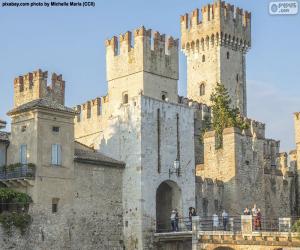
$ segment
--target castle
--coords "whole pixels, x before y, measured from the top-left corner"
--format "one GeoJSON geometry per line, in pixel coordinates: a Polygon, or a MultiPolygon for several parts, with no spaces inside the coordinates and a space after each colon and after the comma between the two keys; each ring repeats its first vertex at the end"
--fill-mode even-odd
{"type": "MultiPolygon", "coordinates": [[[[251,13],[218,0],[201,8],[202,19],[198,9],[180,17],[181,33],[181,46],[177,39],[142,27],[111,38],[105,42],[108,91],[107,95],[90,100],[72,109],[65,106],[65,82],[61,75],[52,74],[51,85],[47,84],[48,73],[40,69],[14,79],[14,108],[8,112],[12,120],[10,133],[0,131],[0,165],[33,163],[37,166],[32,178],[21,175],[16,178],[0,177],[1,185],[31,194],[33,201],[29,210],[34,218],[26,238],[15,234],[13,240],[0,243],[0,248],[34,249],[155,249],[154,232],[158,229],[168,229],[171,210],[177,208],[181,216],[187,216],[189,207],[195,207],[199,216],[206,217],[225,209],[231,216],[240,215],[245,207],[249,207],[256,203],[264,215],[276,218],[300,215],[300,182],[298,178],[300,171],[300,114],[295,113],[296,149],[288,154],[280,151],[280,142],[265,137],[265,124],[247,118],[246,63],[246,54],[251,46],[251,13]],[[222,83],[228,91],[233,106],[239,109],[249,125],[249,129],[227,128],[223,131],[223,148],[216,148],[214,130],[201,134],[206,123],[212,117],[210,96],[218,83],[222,83]],[[187,97],[178,96],[179,65],[178,60],[180,47],[187,58],[187,97]]],[[[0,121],[0,128],[5,128],[5,122],[0,121]]]]}

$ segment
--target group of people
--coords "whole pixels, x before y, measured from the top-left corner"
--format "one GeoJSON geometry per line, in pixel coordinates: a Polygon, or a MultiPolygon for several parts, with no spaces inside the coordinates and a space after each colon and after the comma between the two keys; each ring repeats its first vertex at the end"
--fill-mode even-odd
{"type": "MultiPolygon", "coordinates": [[[[223,230],[226,231],[227,231],[228,228],[229,216],[228,214],[224,209],[221,216],[222,218],[222,222],[223,230]]],[[[219,229],[220,225],[219,218],[217,214],[215,212],[212,217],[213,227],[213,229],[214,231],[219,229]]]]}
{"type": "MultiPolygon", "coordinates": [[[[179,224],[179,216],[178,211],[177,209],[173,209],[171,213],[171,218],[170,216],[171,222],[172,231],[179,231],[178,222],[179,224]]],[[[192,230],[192,217],[197,215],[196,213],[196,209],[194,207],[190,207],[189,210],[189,221],[187,222],[187,226],[189,230],[192,230]]]]}
{"type": "MultiPolygon", "coordinates": [[[[251,210],[246,207],[243,212],[244,215],[252,215],[253,219],[254,229],[257,230],[261,230],[262,226],[262,217],[261,210],[254,204],[253,208],[251,210]]],[[[215,212],[212,216],[212,218],[213,230],[217,230],[222,226],[224,231],[228,230],[229,219],[229,215],[228,214],[224,209],[221,215],[221,224],[219,221],[219,217],[215,212]]],[[[179,226],[178,228],[179,220],[179,214],[177,209],[173,209],[171,213],[171,223],[172,231],[179,231],[179,226]]],[[[187,222],[187,226],[191,231],[192,229],[192,217],[197,216],[196,211],[196,209],[190,206],[189,211],[189,221],[187,222]]]]}
{"type": "Polygon", "coordinates": [[[254,229],[257,230],[261,230],[262,226],[262,217],[261,210],[258,208],[257,207],[255,203],[253,207],[252,209],[253,210],[251,210],[246,207],[244,211],[244,215],[252,215],[253,219],[254,229]]]}

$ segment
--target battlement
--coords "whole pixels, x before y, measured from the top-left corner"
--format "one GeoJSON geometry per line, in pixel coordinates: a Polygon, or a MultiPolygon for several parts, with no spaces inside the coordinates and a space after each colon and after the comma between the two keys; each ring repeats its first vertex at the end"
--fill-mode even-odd
{"type": "Polygon", "coordinates": [[[216,45],[230,47],[235,50],[239,50],[246,52],[251,46],[251,13],[228,3],[219,0],[214,3],[201,7],[202,20],[200,20],[199,9],[196,9],[189,14],[185,14],[181,16],[181,34],[182,48],[185,53],[197,50],[205,50],[216,45]]]}
{"type": "Polygon", "coordinates": [[[83,104],[79,105],[78,105],[73,109],[77,111],[78,111],[77,119],[76,122],[79,123],[85,120],[90,119],[96,118],[102,115],[103,107],[103,103],[105,103],[108,101],[106,96],[102,97],[98,97],[94,99],[88,101],[83,104]]]}
{"type": "Polygon", "coordinates": [[[52,74],[51,85],[47,85],[48,71],[42,71],[40,68],[39,70],[27,73],[27,74],[19,76],[14,79],[14,106],[16,107],[33,100],[44,98],[49,99],[60,104],[64,105],[65,97],[65,82],[62,77],[62,75],[58,75],[55,73],[52,74]]]}
{"type": "Polygon", "coordinates": [[[129,31],[119,36],[119,39],[115,36],[105,41],[106,49],[107,71],[107,79],[108,81],[142,71],[152,73],[174,79],[178,80],[178,40],[170,36],[168,37],[164,34],[160,34],[159,32],[155,32],[142,26],[133,32],[134,36],[132,36],[132,32],[129,31]]]}
{"type": "Polygon", "coordinates": [[[252,136],[257,138],[258,139],[264,139],[265,137],[265,124],[261,122],[247,118],[245,118],[246,123],[249,125],[249,129],[248,129],[245,131],[244,131],[246,135],[252,136]]]}

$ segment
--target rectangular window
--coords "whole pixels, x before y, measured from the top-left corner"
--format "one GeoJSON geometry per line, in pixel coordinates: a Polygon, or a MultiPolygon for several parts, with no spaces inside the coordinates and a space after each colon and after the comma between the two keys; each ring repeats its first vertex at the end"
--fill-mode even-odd
{"type": "Polygon", "coordinates": [[[52,198],[52,213],[57,213],[58,209],[58,206],[59,198],[52,198]]]}
{"type": "Polygon", "coordinates": [[[27,146],[26,144],[22,144],[20,147],[20,163],[23,164],[27,164],[27,146]]]}
{"type": "Polygon", "coordinates": [[[53,126],[52,129],[53,132],[59,132],[60,128],[56,126],[53,126]]]}
{"type": "Polygon", "coordinates": [[[61,165],[61,151],[62,153],[61,145],[59,144],[52,144],[52,154],[51,161],[52,165],[57,165],[57,166],[61,165]]]}

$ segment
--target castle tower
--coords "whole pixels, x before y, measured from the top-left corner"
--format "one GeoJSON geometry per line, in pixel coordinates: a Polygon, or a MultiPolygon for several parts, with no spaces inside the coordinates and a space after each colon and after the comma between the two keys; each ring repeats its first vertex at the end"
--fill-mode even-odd
{"type": "Polygon", "coordinates": [[[39,70],[25,74],[14,79],[14,107],[16,107],[31,101],[38,99],[47,99],[58,103],[64,106],[65,87],[65,83],[63,79],[62,80],[62,75],[58,75],[55,73],[52,74],[51,85],[47,86],[48,71],[42,71],[40,68],[39,70]]]}
{"type": "Polygon", "coordinates": [[[70,204],[72,195],[72,181],[74,177],[74,118],[77,112],[60,104],[64,103],[64,89],[65,85],[61,75],[52,74],[52,82],[51,86],[47,86],[47,71],[38,70],[18,77],[14,81],[15,92],[14,93],[14,108],[7,113],[12,119],[11,128],[10,144],[8,150],[8,165],[11,164],[21,163],[22,165],[35,164],[35,169],[34,173],[37,178],[33,179],[31,185],[24,190],[31,195],[34,202],[34,206],[38,207],[42,204],[49,204],[52,198],[59,199],[58,207],[67,206],[70,204]]]}
{"type": "Polygon", "coordinates": [[[217,83],[223,83],[228,91],[234,106],[239,108],[241,112],[245,117],[247,113],[246,80],[246,63],[245,56],[247,51],[251,45],[251,13],[235,7],[222,1],[218,0],[201,8],[202,21],[199,20],[199,9],[194,10],[190,15],[186,14],[181,17],[181,47],[187,58],[187,93],[188,97],[197,101],[210,105],[210,97],[217,83]]]}
{"type": "Polygon", "coordinates": [[[158,32],[153,32],[153,39],[151,31],[142,27],[134,30],[134,44],[132,44],[132,33],[128,31],[118,38],[114,36],[111,40],[106,40],[106,58],[107,70],[108,92],[110,105],[120,107],[120,104],[126,104],[130,98],[142,94],[153,98],[178,103],[178,97],[177,83],[178,79],[178,40],[162,35],[158,32]]]}

